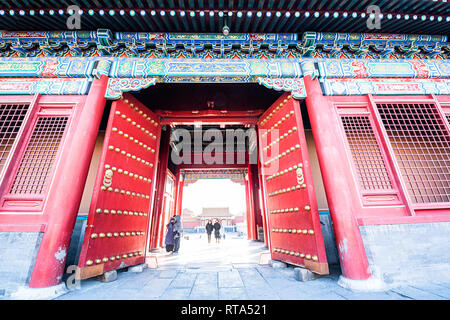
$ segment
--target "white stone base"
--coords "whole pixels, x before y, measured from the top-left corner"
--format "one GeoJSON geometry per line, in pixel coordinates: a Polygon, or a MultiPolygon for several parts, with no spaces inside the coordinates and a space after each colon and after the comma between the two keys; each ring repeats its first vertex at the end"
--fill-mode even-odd
{"type": "Polygon", "coordinates": [[[295,267],[294,270],[294,276],[297,281],[305,282],[315,280],[321,277],[319,276],[321,275],[316,274],[305,268],[299,267],[295,267]]]}
{"type": "Polygon", "coordinates": [[[363,280],[355,280],[344,277],[341,274],[338,281],[338,285],[344,288],[355,291],[376,292],[381,291],[385,291],[390,290],[386,283],[381,280],[377,278],[371,278],[363,280]]]}
{"type": "Polygon", "coordinates": [[[260,253],[259,261],[259,265],[270,265],[271,261],[271,256],[270,252],[264,252],[260,253]]]}
{"type": "Polygon", "coordinates": [[[270,266],[271,264],[272,268],[277,269],[287,268],[287,264],[283,262],[274,260],[270,260],[270,266]]]}
{"type": "Polygon", "coordinates": [[[117,270],[113,270],[105,272],[101,275],[94,278],[97,280],[106,283],[112,282],[117,280],[118,277],[117,270]]]}
{"type": "Polygon", "coordinates": [[[10,300],[50,300],[62,295],[68,292],[65,284],[63,283],[57,285],[49,287],[41,288],[36,288],[22,287],[17,290],[10,295],[10,300]]]}
{"type": "Polygon", "coordinates": [[[147,269],[147,264],[139,264],[141,265],[137,265],[129,267],[128,266],[127,272],[135,273],[139,273],[143,272],[146,267],[147,269]]]}
{"type": "Polygon", "coordinates": [[[157,257],[152,255],[148,256],[147,256],[145,260],[145,264],[148,266],[146,267],[152,269],[156,269],[158,268],[158,264],[157,257]]]}

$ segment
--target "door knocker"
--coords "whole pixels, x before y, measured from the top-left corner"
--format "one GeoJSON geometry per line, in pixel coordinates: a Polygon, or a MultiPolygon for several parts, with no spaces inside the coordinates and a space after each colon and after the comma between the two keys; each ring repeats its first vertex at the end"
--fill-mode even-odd
{"type": "Polygon", "coordinates": [[[112,183],[112,181],[113,171],[111,169],[107,169],[105,172],[103,181],[103,185],[106,187],[110,187],[112,183]]]}
{"type": "Polygon", "coordinates": [[[297,182],[299,185],[303,185],[304,183],[304,177],[302,168],[297,168],[296,170],[297,178],[297,182]]]}

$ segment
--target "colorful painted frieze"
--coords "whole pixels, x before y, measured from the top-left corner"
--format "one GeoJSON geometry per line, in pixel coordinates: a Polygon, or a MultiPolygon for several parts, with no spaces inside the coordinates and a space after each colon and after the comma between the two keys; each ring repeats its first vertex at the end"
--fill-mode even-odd
{"type": "Polygon", "coordinates": [[[256,59],[250,60],[238,60],[217,59],[210,60],[196,59],[118,59],[112,63],[110,74],[111,77],[159,77],[170,82],[170,78],[177,77],[199,77],[205,79],[209,77],[239,77],[242,79],[255,79],[258,77],[280,77],[297,78],[302,77],[302,71],[298,61],[280,60],[260,60],[256,59]]]}
{"type": "Polygon", "coordinates": [[[1,94],[12,95],[31,95],[35,94],[52,95],[84,95],[88,93],[92,79],[82,78],[60,78],[50,79],[28,78],[0,78],[0,90],[1,94]]]}
{"type": "Polygon", "coordinates": [[[84,59],[78,58],[66,59],[54,58],[50,59],[36,58],[6,58],[0,59],[0,76],[3,77],[15,76],[32,77],[91,77],[95,63],[95,59],[84,59]]]}
{"type": "Polygon", "coordinates": [[[109,78],[108,83],[107,90],[105,96],[107,99],[111,99],[113,100],[117,99],[121,97],[123,92],[136,91],[147,88],[152,85],[156,85],[157,79],[155,78],[109,78]]]}
{"type": "Polygon", "coordinates": [[[323,79],[322,84],[323,90],[325,95],[363,95],[367,94],[380,95],[423,95],[427,94],[448,95],[450,94],[450,82],[446,79],[413,79],[409,78],[395,79],[381,79],[323,79]]]}
{"type": "Polygon", "coordinates": [[[317,62],[321,78],[375,78],[380,77],[419,78],[450,78],[450,64],[449,60],[398,60],[394,61],[353,59],[346,60],[336,59],[322,59],[317,62]]]}
{"type": "Polygon", "coordinates": [[[355,59],[353,58],[376,59],[400,59],[404,58],[417,59],[447,59],[450,54],[450,47],[446,36],[379,34],[327,33],[313,32],[305,32],[300,40],[298,34],[270,34],[232,33],[228,35],[199,33],[171,33],[113,32],[107,29],[99,29],[94,31],[0,32],[0,57],[42,57],[47,56],[70,57],[76,56],[81,57],[106,56],[115,57],[163,58],[244,59],[273,59],[277,58],[294,59],[305,57],[355,59]]]}
{"type": "Polygon", "coordinates": [[[273,89],[278,91],[282,91],[291,92],[292,97],[296,99],[301,99],[306,97],[306,90],[304,84],[303,78],[258,78],[258,83],[266,87],[266,88],[273,89]]]}

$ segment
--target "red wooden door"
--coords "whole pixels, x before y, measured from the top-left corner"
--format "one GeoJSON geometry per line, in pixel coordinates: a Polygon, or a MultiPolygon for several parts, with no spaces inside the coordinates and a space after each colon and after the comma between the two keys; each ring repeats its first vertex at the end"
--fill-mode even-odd
{"type": "Polygon", "coordinates": [[[91,277],[112,270],[124,267],[143,263],[145,259],[147,235],[152,202],[161,129],[158,116],[154,114],[141,103],[129,95],[124,94],[124,98],[114,102],[112,104],[92,199],[82,248],[79,261],[81,279],[91,277]]]}
{"type": "Polygon", "coordinates": [[[269,219],[270,245],[272,259],[295,265],[303,266],[319,274],[328,274],[328,267],[320,223],[318,210],[300,108],[299,102],[293,99],[286,93],[275,102],[259,119],[258,127],[262,174],[265,181],[267,205],[269,219]]]}

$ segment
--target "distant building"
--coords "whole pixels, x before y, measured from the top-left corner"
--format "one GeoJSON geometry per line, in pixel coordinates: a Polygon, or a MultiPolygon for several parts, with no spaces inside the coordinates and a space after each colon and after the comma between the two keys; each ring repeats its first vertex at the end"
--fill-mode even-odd
{"type": "Polygon", "coordinates": [[[234,218],[234,216],[229,212],[229,208],[227,207],[219,207],[215,208],[213,207],[211,208],[204,208],[202,209],[202,213],[198,216],[202,225],[206,224],[208,220],[213,220],[218,219],[221,221],[222,225],[226,225],[228,226],[233,224],[232,222],[234,218]]]}

